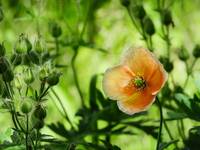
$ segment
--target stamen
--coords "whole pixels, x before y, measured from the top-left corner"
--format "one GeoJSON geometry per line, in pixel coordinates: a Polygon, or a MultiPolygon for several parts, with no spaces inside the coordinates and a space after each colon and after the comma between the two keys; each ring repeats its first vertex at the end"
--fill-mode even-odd
{"type": "Polygon", "coordinates": [[[132,80],[134,87],[140,90],[145,88],[146,86],[146,81],[142,78],[144,77],[139,76],[135,76],[132,80]]]}

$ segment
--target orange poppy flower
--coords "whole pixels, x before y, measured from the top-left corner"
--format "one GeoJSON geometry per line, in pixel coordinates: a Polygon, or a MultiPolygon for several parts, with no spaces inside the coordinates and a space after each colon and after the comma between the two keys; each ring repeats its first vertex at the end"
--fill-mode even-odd
{"type": "Polygon", "coordinates": [[[154,102],[156,95],[163,86],[167,79],[167,74],[162,65],[159,61],[154,55],[154,54],[147,50],[143,48],[139,48],[135,49],[134,48],[130,48],[122,60],[121,64],[107,70],[104,75],[103,82],[103,89],[105,93],[110,99],[117,100],[117,103],[120,110],[130,115],[143,111],[144,111],[154,102]]]}

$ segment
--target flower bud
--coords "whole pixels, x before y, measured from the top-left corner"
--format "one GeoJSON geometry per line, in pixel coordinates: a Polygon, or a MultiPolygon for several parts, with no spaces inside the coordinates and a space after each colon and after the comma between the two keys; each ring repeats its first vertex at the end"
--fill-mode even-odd
{"type": "Polygon", "coordinates": [[[168,81],[163,88],[162,91],[163,98],[164,97],[169,97],[170,96],[172,92],[170,88],[169,87],[168,81]]]}
{"type": "Polygon", "coordinates": [[[186,48],[184,47],[182,47],[179,52],[178,55],[179,59],[183,61],[185,61],[189,59],[189,54],[186,48]]]}
{"type": "Polygon", "coordinates": [[[0,73],[4,73],[6,70],[10,68],[10,66],[8,60],[4,57],[0,57],[0,73]]]}
{"type": "Polygon", "coordinates": [[[26,45],[27,49],[27,52],[31,51],[32,47],[32,45],[28,38],[25,38],[26,45]]]}
{"type": "Polygon", "coordinates": [[[20,90],[22,87],[22,83],[20,77],[21,76],[16,76],[15,81],[14,79],[14,84],[17,89],[20,90]]]}
{"type": "Polygon", "coordinates": [[[60,26],[56,23],[52,23],[51,28],[51,33],[54,38],[58,38],[62,33],[62,30],[60,26]]]}
{"type": "Polygon", "coordinates": [[[141,4],[141,6],[137,6],[136,9],[132,10],[135,12],[133,12],[134,14],[137,18],[142,20],[146,15],[146,13],[144,8],[141,4]]]}
{"type": "Polygon", "coordinates": [[[6,52],[4,45],[2,44],[4,43],[0,44],[0,57],[5,56],[5,52],[6,52]]]}
{"type": "Polygon", "coordinates": [[[0,6],[0,23],[3,19],[4,17],[4,14],[2,8],[0,6]]]}
{"type": "Polygon", "coordinates": [[[44,51],[46,52],[43,52],[42,57],[42,63],[44,63],[50,59],[50,55],[48,51],[44,51]]]}
{"type": "Polygon", "coordinates": [[[22,113],[27,114],[30,112],[31,112],[32,108],[32,104],[30,100],[29,99],[25,99],[24,101],[23,99],[23,102],[21,106],[21,109],[22,113]]]}
{"type": "Polygon", "coordinates": [[[31,60],[28,53],[27,53],[23,55],[23,64],[29,66],[31,65],[31,60]]]}
{"type": "Polygon", "coordinates": [[[14,73],[13,72],[10,68],[8,69],[3,73],[3,77],[4,81],[9,82],[11,82],[14,78],[14,73]]]}
{"type": "Polygon", "coordinates": [[[32,70],[29,68],[27,68],[24,73],[24,81],[27,85],[31,84],[34,80],[34,76],[32,70]]]}
{"type": "Polygon", "coordinates": [[[11,56],[11,61],[14,66],[17,66],[21,64],[22,60],[22,55],[20,54],[16,54],[16,53],[11,56]]]}
{"type": "Polygon", "coordinates": [[[145,17],[143,21],[144,26],[144,30],[148,35],[152,36],[155,32],[155,30],[154,25],[152,21],[149,17],[145,17]]]}
{"type": "Polygon", "coordinates": [[[173,63],[166,57],[161,57],[160,60],[164,67],[167,72],[171,72],[173,69],[173,63]]]}
{"type": "Polygon", "coordinates": [[[198,43],[193,50],[193,55],[195,58],[199,58],[200,56],[200,45],[198,43]]]}
{"type": "Polygon", "coordinates": [[[47,82],[50,86],[54,86],[54,85],[58,84],[59,80],[59,77],[60,75],[56,73],[53,73],[49,74],[47,78],[47,82]]]}
{"type": "Polygon", "coordinates": [[[35,107],[37,108],[35,109],[33,114],[34,114],[35,117],[41,120],[43,120],[46,116],[46,110],[43,106],[39,105],[35,107]]]}
{"type": "Polygon", "coordinates": [[[180,86],[176,85],[174,89],[174,92],[177,93],[183,93],[183,88],[180,86]]]}
{"type": "Polygon", "coordinates": [[[162,16],[162,23],[167,26],[171,24],[173,24],[172,15],[171,17],[171,12],[168,10],[164,10],[162,16]]]}
{"type": "Polygon", "coordinates": [[[40,54],[43,52],[43,48],[41,43],[40,40],[38,40],[35,42],[34,49],[35,51],[40,54]]]}
{"type": "Polygon", "coordinates": [[[31,61],[33,63],[37,65],[41,64],[40,63],[40,58],[39,54],[35,51],[31,50],[28,54],[31,61]]]}
{"type": "Polygon", "coordinates": [[[42,82],[43,81],[45,80],[47,76],[47,72],[45,68],[42,68],[39,73],[39,78],[42,82]]]}
{"type": "Polygon", "coordinates": [[[20,40],[16,43],[15,48],[15,52],[19,54],[27,51],[26,42],[22,39],[18,39],[20,40]]]}
{"type": "Polygon", "coordinates": [[[8,92],[4,87],[2,93],[2,98],[10,98],[10,96],[8,92]]]}
{"type": "Polygon", "coordinates": [[[44,120],[37,120],[34,126],[34,128],[39,129],[43,128],[44,126],[44,120]]]}
{"type": "Polygon", "coordinates": [[[126,7],[128,7],[130,4],[130,0],[121,0],[121,4],[126,7]]]}

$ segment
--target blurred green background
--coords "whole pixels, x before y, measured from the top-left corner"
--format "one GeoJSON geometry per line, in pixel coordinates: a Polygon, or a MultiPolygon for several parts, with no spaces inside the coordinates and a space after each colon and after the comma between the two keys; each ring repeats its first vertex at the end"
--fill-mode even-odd
{"type": "MultiPolygon", "coordinates": [[[[70,118],[75,123],[79,119],[74,119],[75,113],[81,105],[79,96],[76,89],[70,64],[73,52],[71,48],[66,45],[78,37],[77,33],[81,28],[87,15],[88,4],[88,0],[1,0],[2,8],[4,15],[4,19],[0,24],[0,41],[4,42],[7,52],[7,56],[9,57],[18,38],[21,33],[26,33],[33,44],[39,33],[45,44],[46,49],[50,50],[54,48],[53,41],[49,29],[49,24],[53,21],[57,22],[62,28],[62,35],[60,38],[65,46],[60,46],[62,55],[59,60],[60,63],[69,66],[62,70],[63,74],[59,85],[54,88],[61,98],[68,113],[70,118]]],[[[76,63],[78,78],[84,97],[88,98],[89,82],[92,76],[97,73],[102,74],[109,67],[118,64],[121,56],[123,52],[132,46],[137,47],[141,46],[146,47],[144,42],[132,23],[125,8],[121,5],[119,0],[102,0],[101,4],[95,8],[90,17],[84,38],[89,39],[93,45],[83,46],[80,48],[76,63]]],[[[171,47],[171,58],[174,64],[174,68],[169,78],[169,84],[171,81],[171,76],[173,76],[176,84],[182,86],[186,78],[185,68],[185,64],[177,58],[178,50],[183,46],[188,48],[190,55],[195,44],[200,43],[200,0],[194,0],[190,1],[186,0],[168,0],[167,3],[170,7],[172,14],[175,26],[170,29],[171,47]]],[[[123,150],[141,150],[154,149],[156,142],[151,136],[140,131],[134,130],[135,135],[112,136],[112,143],[118,145],[123,150]]],[[[142,3],[146,11],[152,20],[155,26],[157,34],[153,35],[154,52],[158,57],[166,55],[166,49],[165,42],[160,38],[161,26],[159,15],[155,10],[157,6],[157,0],[142,0],[138,3],[142,3]]],[[[59,112],[60,106],[51,100],[46,102],[48,115],[45,122],[48,124],[59,121],[66,122],[59,112]]],[[[0,142],[10,137],[8,137],[12,123],[7,112],[1,112],[0,117],[0,142]]],[[[199,67],[197,62],[194,69],[193,78],[190,78],[187,86],[185,90],[191,96],[200,89],[199,67]]],[[[158,120],[157,109],[154,105],[148,110],[149,114],[148,117],[154,121],[158,120]]],[[[185,133],[190,128],[197,123],[186,118],[185,133]]],[[[173,135],[176,136],[177,132],[172,129],[177,126],[173,121],[170,125],[173,135]]],[[[41,131],[56,136],[47,126],[41,131]]],[[[99,79],[98,88],[102,90],[101,83],[99,79]]],[[[167,140],[166,132],[164,129],[163,134],[167,140]]],[[[68,123],[65,123],[67,128],[68,123]]]]}

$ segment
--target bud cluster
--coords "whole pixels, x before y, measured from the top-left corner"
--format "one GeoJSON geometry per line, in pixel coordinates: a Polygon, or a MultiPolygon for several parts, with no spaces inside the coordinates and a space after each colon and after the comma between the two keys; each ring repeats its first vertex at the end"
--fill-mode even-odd
{"type": "Polygon", "coordinates": [[[2,76],[2,80],[5,82],[11,82],[14,78],[14,74],[12,69],[12,65],[11,67],[9,60],[5,57],[6,51],[3,43],[1,44],[0,45],[0,73],[2,76]]]}
{"type": "MultiPolygon", "coordinates": [[[[41,129],[44,125],[44,120],[47,114],[44,106],[45,96],[47,95],[49,88],[58,84],[59,80],[61,74],[58,72],[53,64],[53,58],[45,48],[44,43],[41,39],[36,39],[33,45],[25,34],[21,34],[15,45],[12,54],[9,60],[6,56],[6,50],[4,42],[0,44],[0,72],[1,78],[0,83],[0,95],[4,100],[9,99],[8,103],[6,106],[11,113],[15,113],[14,117],[19,115],[25,122],[29,122],[29,130],[21,123],[17,123],[20,128],[21,128],[21,132],[28,133],[32,127],[32,130],[37,130],[41,129]]],[[[54,37],[60,37],[61,31],[57,25],[55,30],[54,37]]]]}

